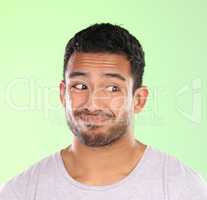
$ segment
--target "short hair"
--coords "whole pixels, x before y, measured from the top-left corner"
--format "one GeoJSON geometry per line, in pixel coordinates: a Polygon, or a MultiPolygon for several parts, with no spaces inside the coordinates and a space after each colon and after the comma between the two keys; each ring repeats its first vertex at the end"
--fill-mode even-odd
{"type": "Polygon", "coordinates": [[[64,60],[64,64],[63,79],[65,82],[65,74],[67,67],[68,61],[73,52],[92,52],[96,53],[100,52],[115,53],[125,55],[130,62],[131,66],[131,72],[133,79],[133,92],[142,85],[142,82],[145,64],[144,53],[143,49],[140,43],[137,38],[136,38],[125,29],[118,25],[113,25],[109,23],[96,23],[76,33],[68,42],[65,48],[64,60]]]}

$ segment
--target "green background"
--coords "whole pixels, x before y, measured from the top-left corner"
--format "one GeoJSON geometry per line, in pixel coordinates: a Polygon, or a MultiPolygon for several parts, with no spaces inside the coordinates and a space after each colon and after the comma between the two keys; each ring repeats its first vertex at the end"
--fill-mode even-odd
{"type": "Polygon", "coordinates": [[[61,149],[71,143],[72,134],[66,125],[64,112],[59,99],[59,83],[62,78],[64,48],[68,40],[78,31],[97,22],[108,22],[120,25],[127,29],[136,36],[143,46],[146,56],[146,65],[144,77],[144,84],[148,86],[150,94],[144,111],[136,116],[136,124],[135,135],[141,141],[173,155],[200,173],[207,179],[207,161],[206,157],[207,147],[207,139],[206,100],[207,96],[206,63],[207,29],[206,24],[207,14],[206,10],[207,1],[203,0],[173,0],[169,1],[161,0],[155,0],[99,1],[37,1],[2,1],[0,7],[0,64],[1,68],[0,79],[0,100],[1,114],[0,145],[0,183],[16,175],[37,161],[61,149]]]}

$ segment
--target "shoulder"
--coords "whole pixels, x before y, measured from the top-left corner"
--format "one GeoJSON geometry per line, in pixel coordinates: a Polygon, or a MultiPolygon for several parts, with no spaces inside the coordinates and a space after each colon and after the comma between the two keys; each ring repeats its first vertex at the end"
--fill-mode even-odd
{"type": "Polygon", "coordinates": [[[23,171],[11,178],[1,187],[0,194],[0,199],[11,200],[21,200],[26,199],[26,195],[34,192],[34,186],[40,184],[38,183],[42,180],[46,180],[49,182],[52,177],[51,175],[54,174],[54,168],[56,164],[56,158],[55,156],[57,152],[45,157],[34,163],[23,171]]]}
{"type": "Polygon", "coordinates": [[[163,162],[162,166],[163,170],[164,184],[164,188],[166,195],[169,199],[178,200],[203,200],[207,199],[207,183],[204,179],[199,172],[195,171],[195,170],[178,159],[174,156],[170,154],[166,153],[154,148],[153,152],[158,156],[156,157],[162,158],[163,162]]]}

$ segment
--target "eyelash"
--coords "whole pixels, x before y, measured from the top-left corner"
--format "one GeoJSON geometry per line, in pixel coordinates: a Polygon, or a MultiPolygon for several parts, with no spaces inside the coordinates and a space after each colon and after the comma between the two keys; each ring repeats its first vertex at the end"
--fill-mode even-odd
{"type": "MultiPolygon", "coordinates": [[[[84,89],[80,89],[76,88],[77,85],[81,85],[81,84],[87,87],[85,84],[80,83],[72,85],[72,88],[79,90],[85,90],[88,88],[84,89]]],[[[120,90],[120,88],[118,86],[114,85],[110,85],[107,87],[114,87],[112,86],[116,87],[117,90],[115,91],[110,91],[113,92],[119,92],[120,90]]]]}

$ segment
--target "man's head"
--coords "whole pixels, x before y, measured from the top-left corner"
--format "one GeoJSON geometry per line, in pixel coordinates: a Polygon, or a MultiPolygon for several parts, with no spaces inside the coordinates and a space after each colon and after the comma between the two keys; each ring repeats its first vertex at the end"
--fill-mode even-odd
{"type": "Polygon", "coordinates": [[[111,144],[129,132],[132,124],[132,117],[135,112],[140,112],[144,105],[148,94],[146,87],[142,86],[142,78],[145,64],[144,57],[144,53],[138,40],[127,31],[120,26],[102,23],[93,25],[79,32],[66,44],[64,60],[63,80],[60,84],[60,96],[62,104],[64,105],[67,122],[74,135],[79,139],[81,143],[93,147],[105,146],[111,144]]]}

